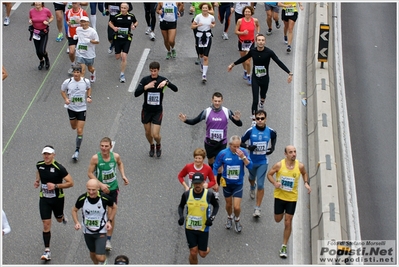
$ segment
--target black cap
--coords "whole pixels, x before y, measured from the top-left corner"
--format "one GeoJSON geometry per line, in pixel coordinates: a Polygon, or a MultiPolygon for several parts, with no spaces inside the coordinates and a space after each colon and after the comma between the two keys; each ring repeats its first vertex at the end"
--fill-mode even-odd
{"type": "Polygon", "coordinates": [[[192,178],[192,183],[202,183],[204,181],[204,177],[202,173],[198,172],[194,173],[194,174],[192,178]]]}

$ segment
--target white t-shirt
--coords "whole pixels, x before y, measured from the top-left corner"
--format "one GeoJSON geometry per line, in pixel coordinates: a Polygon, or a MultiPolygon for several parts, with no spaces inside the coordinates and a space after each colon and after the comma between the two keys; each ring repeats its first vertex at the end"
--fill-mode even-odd
{"type": "Polygon", "coordinates": [[[90,40],[94,40],[99,41],[99,37],[96,31],[92,27],[88,27],[86,30],[81,27],[77,27],[76,32],[76,33],[78,37],[78,42],[76,46],[76,55],[77,57],[81,57],[89,59],[95,58],[96,57],[95,50],[95,46],[96,44],[91,43],[90,40]]]}
{"type": "Polygon", "coordinates": [[[78,112],[85,111],[87,108],[86,97],[87,99],[86,92],[90,87],[90,82],[87,78],[82,78],[78,81],[77,81],[72,77],[73,78],[66,79],[61,86],[61,90],[65,92],[68,96],[70,103],[69,105],[65,105],[65,107],[73,111],[78,112]]]}
{"type": "Polygon", "coordinates": [[[199,14],[194,18],[194,21],[198,24],[202,24],[202,26],[197,27],[197,30],[200,31],[207,31],[211,29],[211,24],[216,21],[215,20],[214,16],[210,14],[209,13],[207,17],[205,17],[201,14],[203,13],[199,14]]]}

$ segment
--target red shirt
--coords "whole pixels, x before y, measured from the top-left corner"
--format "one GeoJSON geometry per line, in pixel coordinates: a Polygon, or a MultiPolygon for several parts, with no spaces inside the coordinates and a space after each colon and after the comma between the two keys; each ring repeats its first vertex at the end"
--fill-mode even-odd
{"type": "Polygon", "coordinates": [[[178,175],[178,178],[181,184],[184,180],[184,177],[188,175],[189,179],[191,180],[195,172],[199,172],[203,174],[206,182],[207,178],[209,179],[208,188],[210,188],[214,186],[216,182],[215,177],[212,170],[210,166],[206,164],[203,164],[202,169],[198,170],[194,167],[194,163],[188,163],[190,164],[186,164],[184,168],[182,169],[178,175]]]}
{"type": "Polygon", "coordinates": [[[74,38],[73,37],[75,34],[76,36],[76,28],[80,26],[80,18],[83,16],[88,16],[86,11],[85,10],[81,8],[76,12],[72,8],[67,11],[65,15],[66,17],[66,21],[71,23],[68,26],[68,37],[74,38]]]}
{"type": "Polygon", "coordinates": [[[239,35],[239,40],[242,41],[250,41],[254,42],[255,32],[255,27],[256,29],[255,23],[253,18],[252,16],[249,22],[246,21],[244,17],[242,19],[241,17],[241,22],[239,30],[240,31],[248,30],[248,34],[246,35],[239,35]]]}

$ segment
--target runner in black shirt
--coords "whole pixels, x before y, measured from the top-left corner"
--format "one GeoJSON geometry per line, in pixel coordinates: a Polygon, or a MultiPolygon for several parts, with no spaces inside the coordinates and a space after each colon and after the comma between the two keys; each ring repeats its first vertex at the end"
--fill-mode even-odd
{"type": "Polygon", "coordinates": [[[266,40],[264,34],[258,34],[256,37],[256,47],[251,49],[247,54],[228,66],[228,71],[230,71],[234,66],[242,63],[251,58],[253,59],[252,82],[252,91],[253,97],[252,108],[251,112],[254,120],[254,115],[257,110],[258,102],[259,104],[259,109],[263,109],[270,78],[269,72],[269,68],[270,60],[272,59],[276,62],[279,67],[289,74],[288,79],[288,83],[291,83],[293,74],[290,71],[271,49],[267,48],[265,45],[266,40]],[[261,100],[259,103],[259,87],[261,88],[260,95],[261,100]]]}
{"type": "Polygon", "coordinates": [[[64,194],[63,189],[72,187],[74,183],[72,178],[65,168],[54,159],[55,155],[55,149],[51,146],[47,145],[42,149],[43,160],[36,163],[37,172],[34,187],[37,188],[40,186],[40,199],[39,204],[40,214],[43,224],[43,237],[45,250],[40,259],[47,261],[51,260],[50,244],[51,234],[51,217],[53,212],[57,222],[66,224],[67,220],[64,214],[64,194]]]}
{"type": "Polygon", "coordinates": [[[124,72],[126,68],[127,62],[127,56],[131,43],[133,35],[131,31],[136,29],[138,22],[136,18],[132,13],[128,13],[129,5],[126,3],[122,3],[120,7],[121,9],[121,13],[112,18],[109,22],[109,26],[114,30],[114,41],[113,41],[115,49],[115,57],[117,60],[121,59],[121,67],[120,82],[125,84],[125,77],[124,72]]]}
{"type": "Polygon", "coordinates": [[[144,101],[141,116],[141,120],[144,125],[145,133],[147,139],[150,144],[150,149],[149,156],[153,158],[155,151],[154,139],[156,142],[156,154],[158,158],[161,156],[161,140],[160,131],[163,115],[163,109],[162,104],[164,93],[166,86],[170,88],[172,91],[177,92],[179,89],[166,78],[158,75],[160,68],[160,64],[157,62],[151,62],[149,67],[151,75],[142,78],[134,93],[136,98],[144,93],[144,101]]]}

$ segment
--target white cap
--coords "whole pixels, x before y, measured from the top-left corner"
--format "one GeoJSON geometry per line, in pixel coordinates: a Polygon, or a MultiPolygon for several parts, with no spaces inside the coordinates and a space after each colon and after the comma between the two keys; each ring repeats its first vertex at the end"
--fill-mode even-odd
{"type": "Polygon", "coordinates": [[[85,21],[90,21],[88,17],[86,16],[82,16],[80,19],[80,21],[84,20],[85,21]]]}
{"type": "Polygon", "coordinates": [[[51,154],[55,153],[55,150],[53,148],[49,147],[44,147],[42,151],[42,154],[46,153],[50,153],[51,154]]]}

